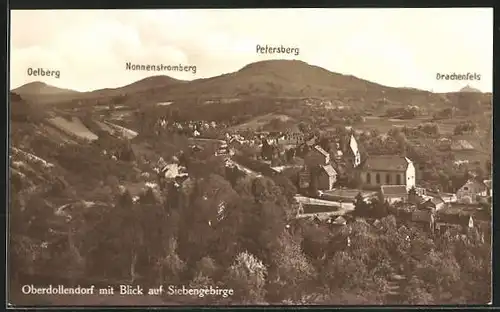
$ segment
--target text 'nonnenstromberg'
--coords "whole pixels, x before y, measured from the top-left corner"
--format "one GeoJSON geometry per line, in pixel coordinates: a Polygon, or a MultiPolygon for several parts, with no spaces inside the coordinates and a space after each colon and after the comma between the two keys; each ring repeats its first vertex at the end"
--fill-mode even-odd
{"type": "Polygon", "coordinates": [[[191,72],[195,75],[197,71],[197,67],[193,65],[175,65],[153,64],[132,64],[131,62],[127,62],[126,65],[126,70],[137,71],[164,71],[187,72],[191,72]]]}

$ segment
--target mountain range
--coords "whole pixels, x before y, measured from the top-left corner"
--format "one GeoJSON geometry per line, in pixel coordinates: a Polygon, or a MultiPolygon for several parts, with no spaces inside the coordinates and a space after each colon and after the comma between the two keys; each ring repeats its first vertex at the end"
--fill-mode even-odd
{"type": "Polygon", "coordinates": [[[91,104],[96,101],[109,99],[119,96],[126,96],[128,103],[147,102],[151,103],[188,98],[193,99],[238,98],[250,96],[303,98],[312,97],[335,99],[355,98],[361,100],[378,98],[382,97],[394,102],[406,102],[407,97],[427,98],[431,92],[409,88],[397,88],[385,86],[352,76],[332,72],[317,66],[310,65],[302,61],[290,60],[270,60],[250,64],[235,72],[214,77],[187,81],[179,80],[166,76],[152,76],[122,87],[102,89],[88,92],[80,92],[54,87],[41,82],[33,82],[22,86],[12,91],[27,99],[40,103],[66,103],[74,101],[91,104]]]}

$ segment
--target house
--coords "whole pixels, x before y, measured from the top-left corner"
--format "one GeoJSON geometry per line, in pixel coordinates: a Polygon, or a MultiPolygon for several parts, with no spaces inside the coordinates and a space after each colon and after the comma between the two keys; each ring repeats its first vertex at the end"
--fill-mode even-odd
{"type": "Polygon", "coordinates": [[[304,167],[298,174],[298,184],[300,189],[305,189],[309,188],[311,179],[311,173],[309,169],[310,168],[304,167]]]}
{"type": "Polygon", "coordinates": [[[320,166],[320,170],[318,173],[318,190],[332,190],[335,183],[337,179],[337,173],[334,168],[330,165],[320,166]]]}
{"type": "Polygon", "coordinates": [[[396,202],[404,202],[408,200],[408,193],[407,189],[405,185],[382,185],[380,188],[381,195],[384,201],[386,201],[390,204],[392,204],[396,202]]]}
{"type": "Polygon", "coordinates": [[[361,158],[359,150],[357,141],[353,135],[351,135],[349,142],[349,147],[346,156],[349,158],[350,162],[354,168],[358,167],[361,163],[361,158]]]}
{"type": "Polygon", "coordinates": [[[337,180],[337,173],[334,168],[330,165],[321,165],[312,167],[305,166],[298,174],[298,183],[300,189],[306,189],[313,185],[314,185],[316,190],[323,191],[328,190],[332,190],[334,185],[337,180]]]}
{"type": "Polygon", "coordinates": [[[330,162],[330,154],[321,147],[319,145],[315,145],[313,149],[306,155],[305,160],[306,165],[311,167],[318,166],[324,166],[329,164],[330,162]]]}
{"type": "Polygon", "coordinates": [[[281,152],[279,148],[274,144],[272,140],[265,139],[263,141],[261,153],[261,157],[265,160],[271,161],[270,160],[279,158],[281,156],[281,152]]]}
{"type": "Polygon", "coordinates": [[[473,204],[478,202],[481,197],[486,197],[489,195],[489,191],[487,185],[481,181],[474,179],[469,179],[457,192],[457,201],[460,203],[469,203],[473,204]]]}
{"type": "Polygon", "coordinates": [[[299,145],[303,143],[305,138],[303,133],[299,131],[288,130],[282,135],[281,139],[280,144],[293,145],[299,145]]]}
{"type": "Polygon", "coordinates": [[[191,145],[190,147],[193,152],[200,152],[204,150],[204,148],[198,145],[191,145]]]}
{"type": "Polygon", "coordinates": [[[341,226],[343,226],[347,224],[347,220],[343,217],[341,216],[339,216],[332,221],[331,222],[332,225],[341,226]]]}
{"type": "Polygon", "coordinates": [[[470,228],[474,228],[474,219],[472,215],[468,214],[439,213],[437,216],[435,224],[435,231],[441,234],[445,233],[448,229],[454,229],[460,232],[463,232],[470,228]]]}
{"type": "Polygon", "coordinates": [[[419,207],[425,209],[434,211],[438,211],[444,208],[445,207],[445,203],[443,199],[439,197],[434,197],[432,198],[427,200],[422,203],[420,203],[419,207]]]}
{"type": "Polygon", "coordinates": [[[438,149],[442,151],[449,151],[451,148],[452,141],[450,139],[446,138],[440,138],[436,143],[438,149]]]}
{"type": "Polygon", "coordinates": [[[492,191],[492,180],[485,180],[483,181],[484,185],[487,187],[488,193],[487,191],[488,195],[488,196],[492,197],[493,196],[492,191]]]}
{"type": "Polygon", "coordinates": [[[219,146],[219,147],[215,152],[215,156],[226,156],[230,154],[230,150],[227,144],[228,143],[224,143],[219,146]]]}
{"type": "Polygon", "coordinates": [[[330,148],[332,154],[335,160],[338,162],[342,160],[344,155],[339,142],[335,142],[333,146],[333,147],[330,148]]]}
{"type": "Polygon", "coordinates": [[[440,198],[446,203],[452,203],[457,202],[457,198],[456,194],[450,193],[440,193],[440,198]]]}
{"type": "Polygon", "coordinates": [[[365,187],[375,188],[384,185],[405,185],[406,189],[408,190],[415,186],[415,167],[413,163],[409,158],[395,155],[389,156],[373,156],[367,159],[361,167],[360,174],[360,179],[365,187]]]}
{"type": "Polygon", "coordinates": [[[305,145],[311,148],[315,145],[316,145],[317,139],[317,138],[318,137],[314,136],[312,137],[305,142],[305,145]]]}
{"type": "Polygon", "coordinates": [[[331,218],[337,216],[342,215],[343,211],[339,209],[341,206],[328,205],[316,204],[300,203],[298,211],[297,218],[303,218],[318,219],[326,221],[331,218]]]}
{"type": "Polygon", "coordinates": [[[433,231],[435,226],[435,219],[433,214],[432,211],[426,210],[420,210],[416,209],[418,210],[413,211],[411,215],[411,222],[419,225],[425,229],[426,230],[433,231]]]}
{"type": "Polygon", "coordinates": [[[474,150],[474,148],[472,144],[469,141],[465,140],[457,140],[453,142],[452,143],[450,147],[451,151],[469,151],[474,150]]]}

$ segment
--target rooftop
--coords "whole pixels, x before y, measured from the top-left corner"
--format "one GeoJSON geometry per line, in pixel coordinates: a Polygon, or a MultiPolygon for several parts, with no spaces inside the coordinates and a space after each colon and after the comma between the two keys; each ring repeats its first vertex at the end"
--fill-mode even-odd
{"type": "Polygon", "coordinates": [[[330,156],[329,155],[329,153],[324,150],[321,146],[317,145],[316,146],[315,144],[314,149],[319,152],[326,157],[330,156]]]}
{"type": "Polygon", "coordinates": [[[332,220],[332,224],[337,225],[345,225],[347,222],[345,218],[341,216],[337,217],[333,222],[332,220]]]}
{"type": "Polygon", "coordinates": [[[412,214],[411,220],[414,222],[431,222],[432,220],[432,214],[427,211],[425,211],[415,210],[412,214]]]}
{"type": "Polygon", "coordinates": [[[436,205],[444,203],[444,200],[442,198],[438,197],[432,197],[432,199],[430,199],[430,203],[431,202],[436,205]]]}
{"type": "Polygon", "coordinates": [[[368,170],[387,171],[406,171],[408,165],[411,161],[404,157],[396,155],[380,155],[378,156],[370,156],[364,164],[364,168],[368,170]]]}
{"type": "Polygon", "coordinates": [[[405,185],[382,185],[381,187],[381,191],[383,195],[399,195],[397,196],[403,195],[407,195],[407,193],[408,193],[405,185]]]}
{"type": "Polygon", "coordinates": [[[472,144],[469,141],[465,140],[458,140],[454,142],[453,142],[451,146],[451,149],[454,150],[473,150],[474,148],[472,144]]]}
{"type": "Polygon", "coordinates": [[[480,181],[474,178],[470,179],[461,187],[468,185],[475,185],[479,186],[481,192],[487,190],[488,187],[487,186],[483,181],[480,181]]]}
{"type": "Polygon", "coordinates": [[[493,187],[492,186],[492,180],[484,180],[483,183],[489,188],[493,187]]]}
{"type": "Polygon", "coordinates": [[[331,177],[332,176],[336,176],[337,174],[337,173],[333,167],[331,166],[333,165],[325,165],[327,166],[322,166],[323,170],[327,173],[327,175],[331,177]]]}
{"type": "Polygon", "coordinates": [[[304,214],[311,214],[316,213],[331,212],[338,211],[338,208],[340,207],[326,205],[310,204],[302,204],[304,214]]]}
{"type": "Polygon", "coordinates": [[[449,214],[443,213],[445,214],[438,214],[436,220],[437,222],[444,223],[454,224],[461,225],[467,225],[470,217],[469,215],[449,214]]]}

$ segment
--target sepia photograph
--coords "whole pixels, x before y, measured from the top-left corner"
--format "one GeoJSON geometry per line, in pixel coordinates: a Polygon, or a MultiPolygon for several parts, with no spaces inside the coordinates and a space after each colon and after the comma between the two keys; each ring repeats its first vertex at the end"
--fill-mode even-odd
{"type": "Polygon", "coordinates": [[[10,112],[7,250],[7,306],[348,306],[492,304],[493,8],[323,9],[282,9],[19,10],[10,10],[9,108],[10,112]]]}

